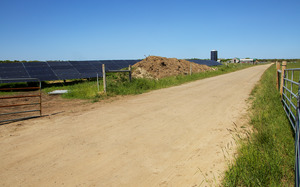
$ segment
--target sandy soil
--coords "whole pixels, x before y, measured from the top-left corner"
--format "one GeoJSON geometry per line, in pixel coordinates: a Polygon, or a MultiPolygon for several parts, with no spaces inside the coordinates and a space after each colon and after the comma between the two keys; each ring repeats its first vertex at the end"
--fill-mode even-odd
{"type": "Polygon", "coordinates": [[[154,91],[144,94],[117,99],[112,102],[97,103],[88,108],[79,109],[47,117],[29,120],[0,126],[0,186],[7,186],[200,186],[216,186],[226,167],[226,157],[234,152],[234,141],[229,129],[234,129],[234,122],[239,126],[244,125],[247,106],[247,99],[251,90],[269,65],[262,65],[236,72],[165,89],[154,91]]]}

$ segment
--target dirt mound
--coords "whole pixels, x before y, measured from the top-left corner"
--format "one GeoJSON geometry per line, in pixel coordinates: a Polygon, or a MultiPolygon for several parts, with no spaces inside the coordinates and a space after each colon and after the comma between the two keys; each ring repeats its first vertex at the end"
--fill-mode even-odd
{"type": "Polygon", "coordinates": [[[188,60],[181,60],[174,58],[168,58],[156,56],[150,56],[132,66],[134,67],[133,68],[132,76],[138,78],[152,78],[157,79],[165,77],[178,75],[183,74],[189,74],[190,72],[190,65],[192,68],[192,72],[194,73],[198,72],[202,72],[210,70],[214,70],[206,65],[202,65],[187,61],[188,60]]]}

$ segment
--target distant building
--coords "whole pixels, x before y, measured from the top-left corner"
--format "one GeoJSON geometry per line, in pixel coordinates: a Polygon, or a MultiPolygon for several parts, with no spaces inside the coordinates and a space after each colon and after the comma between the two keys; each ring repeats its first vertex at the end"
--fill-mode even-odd
{"type": "Polygon", "coordinates": [[[232,63],[250,63],[254,64],[256,61],[256,59],[252,59],[246,58],[244,59],[234,58],[230,60],[227,62],[232,63]]]}
{"type": "Polygon", "coordinates": [[[240,61],[240,59],[238,58],[234,58],[228,61],[230,63],[239,63],[240,61]]]}
{"type": "Polygon", "coordinates": [[[254,59],[240,59],[240,63],[253,63],[254,61],[254,59]]]}

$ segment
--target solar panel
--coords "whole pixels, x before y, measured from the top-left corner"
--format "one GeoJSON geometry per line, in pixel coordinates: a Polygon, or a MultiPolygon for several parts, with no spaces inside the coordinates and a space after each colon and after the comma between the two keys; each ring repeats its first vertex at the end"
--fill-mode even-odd
{"type": "Polygon", "coordinates": [[[90,78],[97,77],[97,72],[99,77],[101,76],[102,78],[102,69],[101,66],[103,65],[96,61],[70,61],[70,64],[80,73],[80,77],[83,78],[90,78]]]}
{"type": "Polygon", "coordinates": [[[76,79],[79,79],[84,77],[81,77],[79,73],[75,74],[76,73],[64,73],[56,75],[58,76],[60,80],[76,79]]]}
{"type": "Polygon", "coordinates": [[[118,66],[119,69],[121,69],[125,68],[129,66],[129,63],[125,60],[113,60],[113,63],[117,64],[115,65],[118,66]]]}
{"type": "Polygon", "coordinates": [[[49,67],[47,63],[45,62],[25,62],[27,63],[22,63],[25,68],[30,67],[49,67]]]}
{"type": "Polygon", "coordinates": [[[108,60],[105,62],[105,66],[107,70],[119,70],[122,68],[113,60],[108,60]]]}
{"type": "Polygon", "coordinates": [[[193,62],[199,64],[210,66],[215,66],[222,65],[222,64],[216,61],[208,60],[201,60],[195,59],[191,59],[187,61],[193,62]]]}
{"type": "Polygon", "coordinates": [[[1,72],[1,74],[0,78],[4,79],[11,78],[30,78],[30,77],[26,71],[25,72],[25,68],[24,71],[17,71],[5,72],[1,72]]]}
{"type": "MultiPolygon", "coordinates": [[[[42,81],[49,80],[64,80],[71,79],[88,78],[92,78],[97,76],[102,77],[102,64],[105,64],[106,70],[119,70],[127,67],[136,63],[141,60],[99,60],[97,61],[58,61],[36,62],[14,63],[0,63],[0,79],[17,78],[37,78],[42,81]]],[[[25,80],[21,82],[29,82],[33,80],[25,80]]],[[[17,81],[5,81],[8,82],[19,82],[17,81]]]]}
{"type": "Polygon", "coordinates": [[[48,64],[55,74],[60,80],[73,79],[80,79],[81,77],[80,73],[68,62],[66,61],[52,61],[50,62],[45,62],[48,64]]]}
{"type": "Polygon", "coordinates": [[[122,68],[120,69],[127,68],[128,68],[130,64],[125,60],[119,60],[117,61],[118,65],[122,68]]]}
{"type": "Polygon", "coordinates": [[[30,78],[29,74],[27,72],[22,63],[1,63],[0,66],[0,78],[4,79],[13,78],[30,78]]]}
{"type": "Polygon", "coordinates": [[[126,60],[126,61],[129,65],[133,65],[132,62],[132,60],[126,60]]]}
{"type": "Polygon", "coordinates": [[[63,66],[71,66],[71,64],[67,61],[48,61],[46,62],[50,67],[63,66]]]}
{"type": "Polygon", "coordinates": [[[126,60],[128,64],[132,66],[132,65],[137,64],[135,63],[142,61],[140,60],[126,60]]]}
{"type": "Polygon", "coordinates": [[[118,70],[120,69],[119,66],[116,65],[113,61],[107,60],[103,60],[101,61],[97,61],[97,62],[93,64],[96,69],[101,71],[99,72],[102,72],[102,64],[105,64],[105,69],[108,70],[118,70]]]}
{"type": "Polygon", "coordinates": [[[0,68],[10,68],[23,67],[23,64],[21,63],[0,63],[0,68]]]}
{"type": "Polygon", "coordinates": [[[90,61],[90,65],[97,70],[95,71],[97,72],[102,72],[102,66],[103,62],[101,61],[90,61]]]}
{"type": "Polygon", "coordinates": [[[82,74],[82,78],[96,78],[98,73],[98,77],[102,77],[102,72],[95,72],[93,73],[84,73],[82,74]]]}
{"type": "Polygon", "coordinates": [[[125,67],[122,68],[128,68],[130,66],[128,65],[132,65],[126,60],[122,60],[122,64],[123,62],[125,67]]]}
{"type": "Polygon", "coordinates": [[[75,69],[80,73],[85,73],[90,72],[88,73],[93,72],[93,73],[97,72],[97,69],[93,66],[89,63],[91,62],[85,61],[81,61],[79,62],[70,62],[75,69]]]}
{"type": "Polygon", "coordinates": [[[33,78],[37,78],[42,81],[51,80],[57,80],[59,79],[55,74],[51,68],[49,67],[47,63],[43,62],[32,62],[30,63],[23,63],[26,70],[32,79],[33,78]]]}
{"type": "Polygon", "coordinates": [[[106,65],[105,63],[106,66],[105,66],[107,70],[119,70],[122,68],[120,66],[113,61],[107,61],[106,65]]]}

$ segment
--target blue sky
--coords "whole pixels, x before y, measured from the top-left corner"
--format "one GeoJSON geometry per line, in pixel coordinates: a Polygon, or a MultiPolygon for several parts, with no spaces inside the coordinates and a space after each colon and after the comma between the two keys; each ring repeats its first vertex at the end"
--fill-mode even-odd
{"type": "Polygon", "coordinates": [[[210,51],[214,49],[218,50],[219,58],[245,57],[260,58],[300,58],[300,0],[177,0],[33,0],[0,0],[0,60],[90,60],[113,59],[139,59],[149,55],[180,58],[210,58],[210,51]]]}

